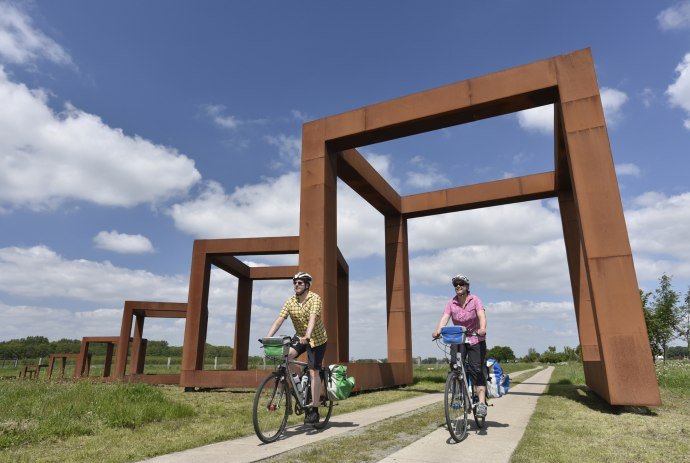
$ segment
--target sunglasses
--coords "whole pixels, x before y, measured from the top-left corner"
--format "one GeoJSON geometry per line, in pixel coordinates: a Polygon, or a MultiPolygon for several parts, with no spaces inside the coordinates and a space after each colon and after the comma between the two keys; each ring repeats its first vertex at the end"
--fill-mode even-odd
{"type": "Polygon", "coordinates": [[[305,285],[305,282],[301,280],[293,280],[293,285],[298,286],[305,285]]]}
{"type": "Polygon", "coordinates": [[[455,287],[464,287],[468,286],[464,283],[458,283],[453,286],[455,287]]]}

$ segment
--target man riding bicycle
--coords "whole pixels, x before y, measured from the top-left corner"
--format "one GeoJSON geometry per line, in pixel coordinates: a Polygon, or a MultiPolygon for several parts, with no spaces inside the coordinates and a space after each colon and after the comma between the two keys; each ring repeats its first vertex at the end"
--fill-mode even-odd
{"type": "Polygon", "coordinates": [[[300,343],[290,349],[289,357],[294,358],[307,351],[308,359],[308,368],[311,379],[311,390],[312,404],[306,405],[310,411],[305,415],[305,424],[319,423],[318,403],[320,392],[319,370],[327,348],[327,336],[321,314],[322,302],[320,296],[309,289],[312,282],[312,276],[305,272],[298,272],[293,278],[293,283],[295,295],[288,298],[278,316],[268,332],[267,337],[271,337],[281,326],[284,320],[290,316],[300,343]]]}
{"type": "MultiPolygon", "coordinates": [[[[437,338],[440,334],[441,329],[452,319],[454,325],[464,326],[468,333],[477,333],[468,337],[469,344],[463,345],[462,362],[467,358],[469,366],[468,373],[479,398],[476,415],[480,417],[485,417],[487,413],[486,398],[486,378],[485,374],[486,352],[486,320],[485,311],[479,298],[471,293],[469,289],[470,284],[469,280],[465,275],[459,274],[452,278],[452,284],[457,294],[447,303],[437,329],[433,332],[432,337],[437,338]]],[[[455,366],[458,349],[458,345],[454,343],[451,347],[451,369],[455,366]]]]}

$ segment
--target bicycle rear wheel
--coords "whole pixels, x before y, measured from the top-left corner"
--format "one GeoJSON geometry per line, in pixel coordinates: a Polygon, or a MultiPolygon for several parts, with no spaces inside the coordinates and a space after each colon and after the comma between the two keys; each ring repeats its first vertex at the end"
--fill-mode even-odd
{"type": "Polygon", "coordinates": [[[273,373],[265,378],[256,391],[253,406],[252,414],[254,429],[256,434],[263,443],[270,443],[276,441],[284,431],[287,421],[290,408],[290,396],[285,384],[280,375],[273,373]]]}
{"type": "MultiPolygon", "coordinates": [[[[320,389],[320,397],[318,401],[319,422],[311,425],[317,429],[321,429],[325,428],[329,421],[331,416],[333,405],[333,401],[329,399],[326,387],[327,387],[324,371],[321,371],[319,375],[320,389]]],[[[309,390],[307,395],[309,403],[311,400],[311,390],[309,390]]]]}
{"type": "Polygon", "coordinates": [[[467,412],[466,401],[469,400],[465,387],[465,383],[461,375],[455,372],[450,372],[447,378],[444,395],[444,404],[446,423],[451,437],[457,442],[463,441],[467,434],[467,412]]]}

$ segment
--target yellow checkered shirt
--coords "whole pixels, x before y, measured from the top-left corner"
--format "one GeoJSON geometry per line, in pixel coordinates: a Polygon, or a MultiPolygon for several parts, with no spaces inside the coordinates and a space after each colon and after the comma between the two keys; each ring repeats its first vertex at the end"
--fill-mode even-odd
{"type": "Polygon", "coordinates": [[[321,316],[322,301],[319,295],[310,291],[307,296],[303,304],[299,302],[296,295],[289,298],[285,303],[279,315],[285,319],[289,316],[292,320],[295,329],[298,336],[305,336],[309,321],[310,315],[313,313],[317,315],[314,328],[311,334],[310,341],[311,347],[317,347],[327,342],[327,334],[321,316]]]}

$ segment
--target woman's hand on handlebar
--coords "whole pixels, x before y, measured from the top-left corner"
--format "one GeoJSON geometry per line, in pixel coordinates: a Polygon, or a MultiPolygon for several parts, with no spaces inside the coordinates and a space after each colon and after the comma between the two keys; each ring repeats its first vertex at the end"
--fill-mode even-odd
{"type": "Polygon", "coordinates": [[[298,337],[299,343],[305,345],[309,343],[310,339],[310,338],[306,337],[298,337]]]}
{"type": "Polygon", "coordinates": [[[432,340],[435,340],[439,338],[440,336],[440,330],[436,329],[432,334],[432,340]]]}

